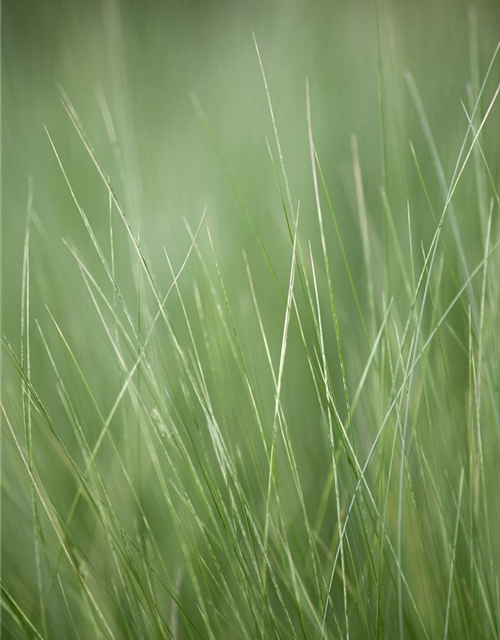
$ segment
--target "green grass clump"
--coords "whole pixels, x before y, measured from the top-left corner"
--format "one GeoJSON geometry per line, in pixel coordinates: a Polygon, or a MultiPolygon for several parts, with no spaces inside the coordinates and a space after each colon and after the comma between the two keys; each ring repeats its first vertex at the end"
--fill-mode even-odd
{"type": "Polygon", "coordinates": [[[500,528],[499,207],[499,49],[495,6],[401,8],[382,0],[371,6],[296,5],[206,6],[151,3],[146,16],[133,3],[105,1],[96,16],[79,4],[59,17],[53,42],[12,8],[6,12],[4,92],[7,133],[2,245],[2,525],[1,632],[4,638],[246,638],[445,638],[500,638],[500,528]],[[343,71],[329,67],[341,52],[353,60],[343,71]],[[450,24],[466,37],[468,50],[449,36],[450,24]],[[46,59],[53,62],[42,85],[36,84],[46,59]],[[426,52],[421,40],[429,31],[438,37],[426,52]],[[106,70],[92,68],[99,52],[106,55],[106,70]],[[13,57],[25,37],[27,58],[13,57]],[[78,40],[82,28],[92,45],[78,40]]]}

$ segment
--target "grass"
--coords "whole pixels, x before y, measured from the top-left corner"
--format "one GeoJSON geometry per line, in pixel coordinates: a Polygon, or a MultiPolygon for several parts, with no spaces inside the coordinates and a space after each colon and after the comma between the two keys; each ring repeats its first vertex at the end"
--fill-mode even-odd
{"type": "Polygon", "coordinates": [[[406,8],[381,0],[370,6],[289,5],[234,7],[220,2],[208,7],[150,4],[148,16],[126,1],[100,3],[97,15],[76,3],[56,20],[53,41],[40,28],[52,15],[7,8],[2,26],[5,141],[2,202],[2,521],[1,632],[5,638],[376,638],[500,638],[500,510],[497,487],[500,436],[499,303],[499,75],[498,10],[492,5],[406,8]],[[324,61],[337,51],[354,57],[342,72],[324,61]],[[467,37],[468,49],[450,33],[450,24],[467,37]],[[166,51],[165,86],[156,66],[166,51]],[[91,63],[106,51],[105,72],[91,63]],[[421,47],[429,31],[437,40],[421,47]]]}

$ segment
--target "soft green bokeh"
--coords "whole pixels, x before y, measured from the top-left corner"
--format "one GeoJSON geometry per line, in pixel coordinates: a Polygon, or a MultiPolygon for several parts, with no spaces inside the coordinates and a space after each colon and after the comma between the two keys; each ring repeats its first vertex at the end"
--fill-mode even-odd
{"type": "MultiPolygon", "coordinates": [[[[411,300],[438,222],[446,195],[408,84],[410,73],[421,97],[442,166],[445,184],[449,187],[468,123],[460,100],[470,112],[500,36],[500,6],[495,2],[349,2],[46,1],[2,3],[2,332],[23,367],[67,451],[56,443],[38,406],[31,409],[35,477],[60,523],[78,570],[65,558],[39,497],[35,498],[43,534],[34,533],[31,483],[5,419],[2,428],[2,564],[4,637],[36,637],[12,604],[11,597],[44,638],[74,637],[71,615],[81,638],[114,637],[320,637],[324,603],[339,535],[319,334],[299,259],[295,290],[303,337],[292,306],[282,392],[285,437],[278,428],[276,462],[279,479],[272,492],[269,559],[279,586],[262,576],[269,463],[247,385],[252,389],[267,445],[271,447],[275,391],[246,272],[244,254],[248,261],[276,375],[280,358],[292,248],[267,140],[288,208],[285,183],[253,35],[258,43],[277,126],[294,209],[300,204],[299,232],[307,281],[314,301],[310,241],[318,284],[330,389],[344,425],[348,418],[314,194],[306,112],[306,82],[309,78],[314,141],[361,306],[361,322],[321,181],[319,187],[347,383],[352,401],[389,303],[392,307],[352,420],[361,467],[387,412],[411,357],[424,286],[412,313],[411,300]],[[164,250],[178,271],[190,246],[190,234],[208,209],[196,246],[178,282],[195,340],[193,344],[176,290],[165,305],[179,348],[160,317],[144,362],[132,379],[138,394],[124,394],[96,460],[105,491],[92,470],[87,481],[98,507],[85,495],[68,525],[72,500],[81,483],[70,460],[83,471],[87,463],[69,416],[73,410],[92,448],[125,380],[111,342],[118,321],[128,322],[109,280],[59,166],[50,139],[107,261],[111,262],[109,193],[62,103],[70,100],[164,295],[173,281],[164,250]],[[156,439],[157,416],[180,432],[194,467],[175,449],[178,476],[156,439]],[[29,374],[22,326],[23,254],[28,209],[30,213],[29,294],[29,374]],[[207,423],[207,407],[214,411],[238,478],[227,480],[207,423]],[[358,149],[372,263],[366,267],[352,145],[358,149]],[[69,247],[74,249],[110,303],[101,320],[69,247]],[[282,293],[273,279],[243,208],[247,211],[274,268],[282,293]],[[291,442],[305,505],[297,494],[287,451],[291,442]],[[172,501],[169,505],[148,443],[153,443],[172,501]],[[107,625],[92,610],[85,588],[95,596],[107,625]],[[164,585],[175,592],[186,616],[174,604],[164,585]],[[407,343],[398,344],[410,317],[407,343]],[[66,393],[73,406],[69,412],[60,398],[66,393]],[[60,375],[58,380],[37,323],[60,375]],[[411,218],[413,275],[407,213],[411,218]]],[[[413,377],[409,405],[409,435],[403,469],[403,519],[398,527],[401,440],[408,397],[398,396],[372,463],[345,538],[345,581],[339,564],[332,585],[325,637],[347,637],[343,599],[346,585],[350,638],[399,638],[401,611],[406,638],[443,637],[449,601],[448,638],[497,638],[500,634],[497,470],[499,461],[498,253],[491,254],[484,291],[482,268],[446,317],[413,377]],[[398,601],[397,535],[402,537],[403,597],[398,601]],[[461,472],[464,476],[457,538],[455,534],[461,472]]],[[[418,336],[420,348],[484,254],[489,209],[493,210],[490,247],[498,240],[499,106],[494,106],[459,183],[443,227],[418,336]]],[[[116,280],[144,340],[159,306],[115,205],[111,206],[116,280]]],[[[21,377],[5,348],[2,357],[2,404],[26,457],[21,377]]],[[[356,470],[335,430],[342,523],[354,492],[356,470]]],[[[500,80],[500,60],[494,61],[474,123],[478,127],[500,80]]],[[[129,371],[135,363],[137,346],[117,343],[129,371]]]]}

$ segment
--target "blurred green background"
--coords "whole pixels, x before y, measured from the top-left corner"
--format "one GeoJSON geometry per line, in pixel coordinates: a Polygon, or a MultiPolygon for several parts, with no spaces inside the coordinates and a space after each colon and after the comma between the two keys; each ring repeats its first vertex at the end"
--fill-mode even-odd
{"type": "MultiPolygon", "coordinates": [[[[163,248],[178,270],[190,243],[185,221],[195,230],[204,209],[228,297],[260,402],[271,415],[274,395],[255,319],[243,256],[247,254],[274,357],[278,361],[284,307],[240,203],[245,205],[285,291],[290,267],[290,242],[266,138],[279,162],[266,94],[252,33],[258,43],[273,105],[294,206],[300,199],[302,244],[320,255],[306,117],[305,82],[309,78],[314,137],[317,151],[367,319],[368,295],[353,167],[352,136],[356,136],[374,260],[377,306],[392,296],[403,320],[409,311],[402,270],[388,236],[381,187],[385,187],[398,237],[407,238],[407,202],[411,208],[417,274],[423,266],[421,241],[427,249],[436,226],[411,155],[411,140],[437,216],[445,202],[433,160],[404,75],[409,71],[418,87],[449,183],[468,123],[460,101],[470,109],[467,87],[477,96],[477,70],[482,81],[500,34],[500,4],[493,0],[470,5],[466,1],[230,1],[204,2],[89,0],[18,2],[2,2],[2,170],[1,319],[3,332],[16,353],[20,352],[23,249],[29,198],[32,197],[30,251],[31,376],[70,450],[81,461],[58,394],[51,366],[35,325],[37,319],[54,353],[62,380],[76,380],[70,391],[93,439],[100,431],[97,415],[50,318],[48,308],[63,331],[105,414],[120,388],[120,371],[74,260],[64,242],[76,246],[86,266],[111,296],[109,284],[55,157],[45,127],[49,132],[76,195],[101,245],[109,248],[109,200],[107,191],[61,102],[62,93],[67,94],[119,199],[152,264],[161,290],[166,291],[172,280],[163,248]],[[471,29],[478,34],[477,68],[470,47],[471,29]]],[[[3,580],[35,618],[37,609],[28,479],[9,437],[3,437],[2,526],[3,580]]],[[[307,436],[315,417],[313,382],[302,374],[307,365],[296,333],[290,347],[285,399],[308,503],[317,510],[328,462],[325,441],[307,436]]],[[[214,356],[221,386],[234,384],[232,397],[218,400],[235,435],[250,422],[228,346],[198,260],[193,256],[179,282],[198,337],[205,328],[220,352],[214,356]],[[205,321],[199,320],[193,286],[197,285],[208,313],[205,321]]],[[[369,354],[330,220],[326,234],[350,381],[354,388],[369,354]]],[[[115,210],[116,273],[126,300],[147,328],[153,300],[115,210]]],[[[483,257],[484,219],[478,213],[478,194],[471,166],[458,189],[455,211],[469,267],[483,257]]],[[[57,449],[41,429],[35,431],[38,467],[60,512],[67,513],[77,485],[57,449]]],[[[113,450],[106,444],[100,459],[122,520],[134,526],[137,514],[113,464],[113,450]]],[[[2,396],[12,420],[22,424],[20,378],[5,353],[2,362],[2,396]]],[[[149,486],[148,456],[143,452],[143,470],[137,469],[137,490],[154,527],[163,532],[170,519],[158,510],[158,497],[149,486]]],[[[173,405],[182,395],[182,382],[168,337],[159,333],[156,344],[173,405]]],[[[74,526],[92,561],[104,574],[108,559],[83,507],[74,526]]],[[[136,422],[140,420],[128,399],[119,410],[117,436],[128,461],[135,455],[136,422]]],[[[457,394],[456,414],[466,411],[467,359],[451,350],[449,385],[457,394]]],[[[498,184],[500,119],[493,110],[482,144],[494,181],[498,184]]],[[[333,330],[325,335],[335,391],[343,393],[333,330]]],[[[180,304],[173,300],[168,312],[182,340],[188,337],[180,304]]],[[[459,282],[463,276],[449,224],[443,232],[459,282]]],[[[500,78],[500,65],[494,65],[482,102],[482,114],[500,78]]],[[[453,297],[456,283],[446,270],[441,290],[445,303],[453,297]]],[[[467,344],[467,316],[457,314],[452,327],[467,344]]],[[[459,444],[443,447],[442,466],[451,468],[459,444]]],[[[165,533],[166,564],[179,550],[170,533],[165,533]]],[[[210,266],[214,261],[204,229],[199,242],[210,266]]],[[[370,396],[375,412],[385,406],[375,387],[370,396]]],[[[290,497],[289,523],[297,512],[296,497],[290,497]]],[[[254,484],[252,466],[247,479],[250,492],[254,484]]],[[[327,301],[325,276],[319,277],[327,301]]],[[[334,535],[331,521],[324,535],[334,535]]],[[[419,590],[420,602],[431,603],[419,590]]],[[[425,620],[435,630],[430,612],[425,620]]]]}
{"type": "MultiPolygon", "coordinates": [[[[259,231],[277,251],[287,247],[283,219],[265,142],[274,140],[264,88],[252,37],[253,30],[260,48],[281,137],[293,198],[300,198],[308,211],[313,203],[305,108],[305,76],[309,76],[316,145],[343,230],[348,231],[355,209],[350,136],[357,135],[366,195],[376,225],[383,219],[379,194],[382,177],[380,113],[378,95],[376,11],[374,2],[145,2],[49,2],[6,2],[3,8],[4,238],[3,264],[20,273],[19,251],[22,245],[29,176],[33,179],[35,206],[50,231],[62,236],[79,234],[80,225],[42,125],[46,124],[83,206],[98,231],[108,229],[106,194],[60,102],[60,86],[67,92],[117,192],[133,202],[130,215],[134,221],[142,220],[144,243],[154,253],[165,243],[174,252],[183,215],[193,224],[207,205],[211,229],[224,246],[224,260],[238,263],[242,245],[251,252],[247,229],[228,181],[191,103],[196,94],[210,121],[243,198],[259,231]],[[105,128],[97,96],[105,99],[115,126],[124,165],[124,177],[120,175],[105,128]]],[[[405,206],[406,197],[418,204],[423,196],[415,178],[408,140],[415,144],[429,187],[436,187],[436,179],[403,75],[409,69],[420,90],[448,178],[463,137],[465,118],[459,100],[467,101],[466,84],[471,81],[469,45],[468,3],[453,0],[438,2],[380,2],[379,11],[387,154],[387,188],[394,211],[405,206]]],[[[485,71],[496,44],[500,10],[497,2],[480,2],[477,10],[481,73],[485,71]]],[[[19,279],[12,270],[3,290],[7,300],[15,300],[19,279]]],[[[349,250],[357,252],[357,235],[346,233],[349,250]]],[[[494,69],[491,82],[493,87],[499,71],[494,69]]],[[[425,220],[415,220],[425,229],[425,220]]]]}

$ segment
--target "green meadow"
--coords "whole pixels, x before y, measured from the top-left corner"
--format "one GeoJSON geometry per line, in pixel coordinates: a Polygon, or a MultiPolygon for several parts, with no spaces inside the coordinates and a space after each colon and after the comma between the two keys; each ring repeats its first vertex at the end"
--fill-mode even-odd
{"type": "Polygon", "coordinates": [[[1,13],[1,638],[277,640],[500,639],[500,6],[494,1],[295,0],[259,1],[129,0],[3,1],[1,13]]]}

